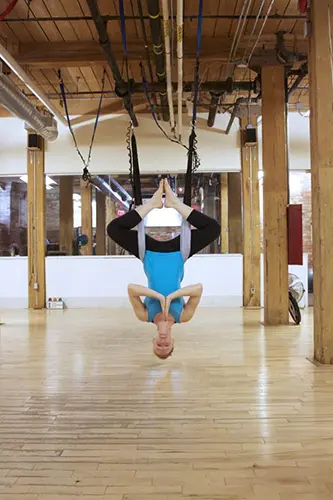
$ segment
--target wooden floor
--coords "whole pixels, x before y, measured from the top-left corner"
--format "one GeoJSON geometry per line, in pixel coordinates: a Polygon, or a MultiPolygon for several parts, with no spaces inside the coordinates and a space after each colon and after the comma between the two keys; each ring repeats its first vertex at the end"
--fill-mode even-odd
{"type": "Polygon", "coordinates": [[[188,500],[193,499],[324,500],[333,498],[333,368],[315,366],[305,358],[312,355],[312,312],[306,313],[301,327],[264,328],[259,322],[259,313],[236,310],[200,309],[193,322],[175,328],[176,348],[172,359],[162,362],[151,355],[153,326],[137,323],[129,309],[37,312],[1,311],[5,324],[0,330],[0,500],[75,500],[75,494],[82,500],[188,500]]]}

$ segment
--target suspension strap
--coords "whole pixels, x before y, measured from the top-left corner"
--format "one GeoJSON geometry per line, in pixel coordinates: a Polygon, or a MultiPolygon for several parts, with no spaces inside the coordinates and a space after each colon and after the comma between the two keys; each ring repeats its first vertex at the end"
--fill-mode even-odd
{"type": "Polygon", "coordinates": [[[58,74],[61,94],[65,109],[66,117],[69,129],[73,139],[74,145],[79,156],[84,166],[83,171],[82,177],[84,181],[91,181],[91,175],[89,171],[89,167],[91,159],[92,149],[99,120],[104,91],[106,71],[104,67],[101,86],[101,93],[97,112],[94,126],[87,161],[84,158],[78,146],[76,138],[74,132],[72,128],[68,110],[65,88],[61,72],[61,70],[58,70],[58,74]]]}
{"type": "Polygon", "coordinates": [[[203,0],[199,0],[199,8],[198,23],[197,36],[196,59],[194,78],[194,96],[193,103],[192,126],[191,133],[189,139],[188,156],[187,169],[185,177],[184,203],[189,206],[191,205],[191,197],[192,175],[200,166],[200,160],[197,151],[196,118],[197,120],[197,107],[199,87],[199,77],[200,55],[201,42],[202,26],[203,0]]]}

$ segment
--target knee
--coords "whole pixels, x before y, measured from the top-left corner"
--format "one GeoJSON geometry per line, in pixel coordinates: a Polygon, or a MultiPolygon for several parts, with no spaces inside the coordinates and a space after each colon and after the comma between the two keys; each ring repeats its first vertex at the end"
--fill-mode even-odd
{"type": "Polygon", "coordinates": [[[116,235],[118,232],[117,228],[117,224],[116,219],[113,219],[107,226],[107,233],[109,237],[113,239],[116,235]]]}

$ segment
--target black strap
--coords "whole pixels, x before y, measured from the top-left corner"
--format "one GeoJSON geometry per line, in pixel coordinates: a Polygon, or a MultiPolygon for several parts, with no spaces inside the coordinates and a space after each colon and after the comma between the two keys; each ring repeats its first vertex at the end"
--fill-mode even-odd
{"type": "Polygon", "coordinates": [[[61,70],[58,70],[58,74],[60,85],[60,89],[65,109],[66,117],[69,129],[71,133],[74,143],[77,152],[84,166],[82,176],[83,180],[87,181],[91,181],[91,175],[89,171],[89,168],[94,140],[99,120],[104,91],[106,71],[104,67],[101,88],[101,93],[97,112],[91,141],[89,149],[88,158],[86,162],[82,154],[79,149],[74,132],[71,125],[68,109],[65,88],[61,73],[61,70]]]}

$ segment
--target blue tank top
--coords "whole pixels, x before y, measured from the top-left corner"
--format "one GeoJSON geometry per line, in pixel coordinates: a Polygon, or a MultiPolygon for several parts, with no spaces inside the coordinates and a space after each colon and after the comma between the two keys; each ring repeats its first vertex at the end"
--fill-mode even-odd
{"type": "MultiPolygon", "coordinates": [[[[144,269],[148,282],[148,287],[153,290],[158,292],[165,296],[179,289],[184,276],[184,261],[180,251],[166,253],[146,251],[143,260],[144,269]]],[[[152,322],[157,314],[162,312],[161,304],[158,299],[147,297],[144,302],[148,312],[148,321],[152,322]]],[[[180,323],[180,318],[184,305],[184,299],[181,297],[172,301],[168,312],[173,316],[176,323],[180,323]]]]}

